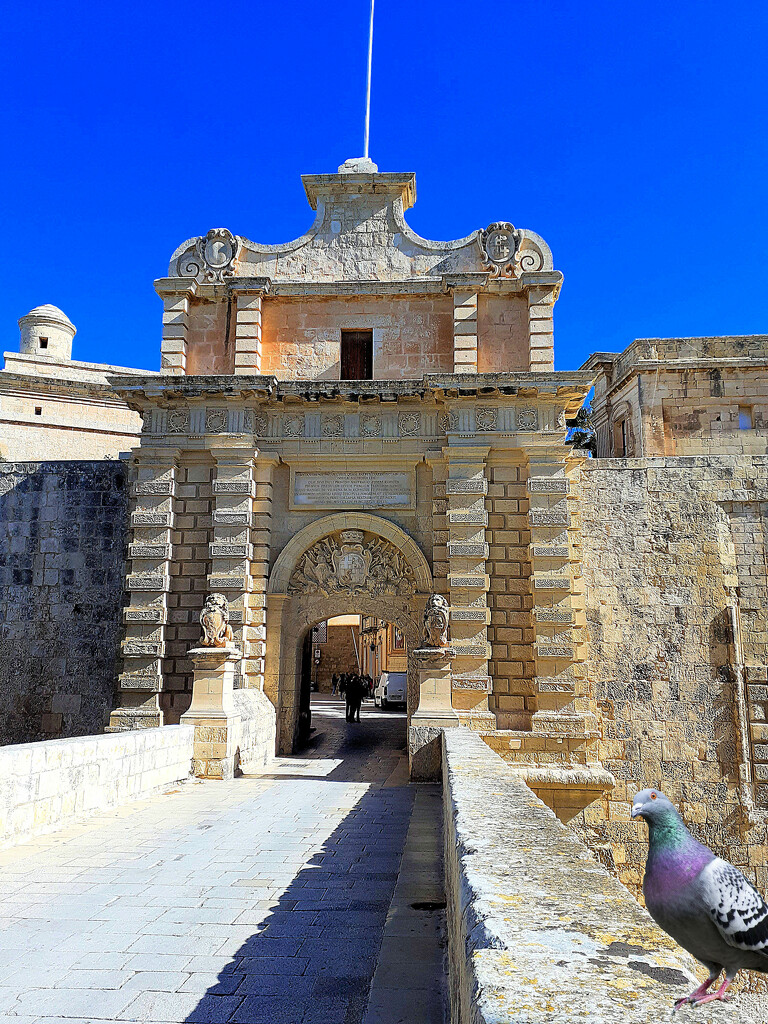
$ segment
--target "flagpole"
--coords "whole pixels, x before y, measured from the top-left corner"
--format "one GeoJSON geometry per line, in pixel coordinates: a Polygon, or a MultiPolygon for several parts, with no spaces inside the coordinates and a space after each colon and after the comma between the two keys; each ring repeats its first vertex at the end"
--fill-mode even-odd
{"type": "Polygon", "coordinates": [[[368,52],[367,79],[366,106],[364,136],[364,157],[368,159],[369,153],[370,102],[371,89],[372,55],[374,12],[374,0],[371,0],[370,9],[369,43],[368,52]]]}

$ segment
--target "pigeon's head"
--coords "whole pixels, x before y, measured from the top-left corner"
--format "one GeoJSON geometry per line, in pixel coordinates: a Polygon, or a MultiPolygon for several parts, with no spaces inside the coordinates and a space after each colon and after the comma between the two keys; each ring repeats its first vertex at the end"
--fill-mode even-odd
{"type": "Polygon", "coordinates": [[[654,789],[647,789],[638,793],[634,798],[631,811],[632,819],[643,817],[648,823],[660,821],[672,814],[674,818],[678,816],[676,809],[669,799],[661,791],[654,789]]]}

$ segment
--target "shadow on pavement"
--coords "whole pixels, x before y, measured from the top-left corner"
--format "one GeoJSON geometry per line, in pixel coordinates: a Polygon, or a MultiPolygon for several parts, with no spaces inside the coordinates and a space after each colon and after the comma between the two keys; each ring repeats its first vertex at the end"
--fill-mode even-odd
{"type": "MultiPolygon", "coordinates": [[[[326,721],[330,741],[344,729],[342,742],[331,756],[345,759],[328,774],[275,773],[275,778],[371,783],[352,809],[300,871],[222,971],[191,1014],[185,1018],[185,1024],[356,1024],[362,1020],[405,843],[415,792],[410,786],[381,786],[389,771],[387,761],[399,762],[401,751],[392,747],[392,726],[386,727],[390,742],[382,744],[382,730],[364,719],[360,726],[326,721]],[[376,780],[371,782],[369,759],[377,751],[385,762],[376,780]]],[[[316,746],[315,756],[322,756],[323,742],[316,746]]],[[[290,759],[280,759],[281,766],[287,766],[290,759]]]]}

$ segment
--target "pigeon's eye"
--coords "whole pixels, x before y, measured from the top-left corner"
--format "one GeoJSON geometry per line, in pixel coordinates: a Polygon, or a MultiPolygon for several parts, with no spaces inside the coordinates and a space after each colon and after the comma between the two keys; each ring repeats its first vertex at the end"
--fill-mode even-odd
{"type": "Polygon", "coordinates": [[[657,798],[657,794],[655,793],[651,793],[651,798],[652,800],[656,800],[657,798]]]}

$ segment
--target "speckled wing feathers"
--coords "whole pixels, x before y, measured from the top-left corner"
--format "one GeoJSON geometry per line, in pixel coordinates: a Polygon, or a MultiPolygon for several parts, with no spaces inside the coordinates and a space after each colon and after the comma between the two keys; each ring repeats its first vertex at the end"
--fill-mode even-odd
{"type": "Polygon", "coordinates": [[[760,894],[740,871],[724,860],[717,858],[704,867],[701,873],[702,893],[707,911],[728,945],[763,954],[768,958],[768,907],[760,894]]]}

